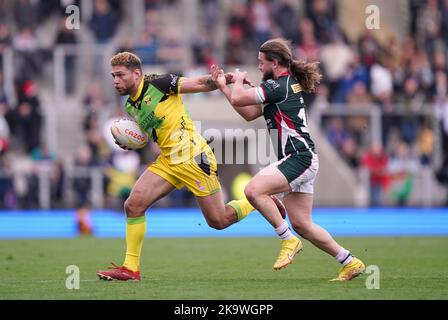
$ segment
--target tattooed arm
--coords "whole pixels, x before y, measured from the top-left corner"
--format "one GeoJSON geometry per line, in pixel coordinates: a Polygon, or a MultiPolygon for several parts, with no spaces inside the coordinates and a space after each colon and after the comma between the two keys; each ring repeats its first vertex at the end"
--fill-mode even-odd
{"type": "MultiPolygon", "coordinates": [[[[213,91],[218,89],[211,75],[202,76],[191,78],[182,77],[180,81],[179,93],[189,93],[208,92],[213,91]]],[[[225,73],[224,75],[226,80],[226,84],[230,84],[235,82],[235,77],[234,73],[225,73]]],[[[254,85],[250,81],[245,79],[245,84],[254,85]]]]}

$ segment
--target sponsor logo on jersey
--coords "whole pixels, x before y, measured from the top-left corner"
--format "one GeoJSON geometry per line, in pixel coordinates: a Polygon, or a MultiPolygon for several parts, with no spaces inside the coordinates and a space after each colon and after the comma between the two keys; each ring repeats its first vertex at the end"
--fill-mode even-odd
{"type": "Polygon", "coordinates": [[[265,82],[265,83],[267,87],[272,89],[273,90],[274,90],[280,87],[280,84],[274,80],[270,79],[265,82]]]}
{"type": "Polygon", "coordinates": [[[172,85],[170,86],[174,86],[172,87],[176,86],[178,78],[178,76],[176,75],[171,75],[171,79],[172,79],[170,84],[172,85]]]}
{"type": "Polygon", "coordinates": [[[147,95],[148,96],[145,96],[143,100],[145,104],[150,105],[152,100],[151,96],[147,95]]]}
{"type": "MultiPolygon", "coordinates": [[[[293,93],[297,93],[301,91],[302,91],[302,89],[300,85],[301,84],[293,84],[292,86],[291,84],[291,88],[293,92],[293,93]]],[[[303,103],[302,100],[301,102],[303,103]]]]}

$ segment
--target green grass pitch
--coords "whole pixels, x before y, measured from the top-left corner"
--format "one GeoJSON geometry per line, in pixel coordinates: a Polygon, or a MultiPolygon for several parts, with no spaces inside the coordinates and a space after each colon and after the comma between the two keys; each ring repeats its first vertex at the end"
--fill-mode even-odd
{"type": "Polygon", "coordinates": [[[292,300],[315,299],[448,299],[448,237],[400,238],[337,238],[340,244],[349,249],[368,265],[377,265],[380,269],[380,289],[366,289],[366,274],[347,283],[333,283],[327,281],[336,275],[340,266],[335,260],[305,241],[304,250],[286,270],[274,271],[272,266],[281,244],[276,237],[268,238],[147,238],[144,243],[142,261],[142,282],[107,282],[98,280],[95,271],[107,267],[110,260],[120,265],[124,259],[125,239],[102,239],[92,238],[37,240],[0,240],[0,271],[2,275],[0,286],[0,299],[195,299],[213,299],[220,300],[231,299],[292,300]],[[65,285],[67,275],[65,271],[68,265],[77,265],[80,269],[80,290],[68,290],[65,285]]]}

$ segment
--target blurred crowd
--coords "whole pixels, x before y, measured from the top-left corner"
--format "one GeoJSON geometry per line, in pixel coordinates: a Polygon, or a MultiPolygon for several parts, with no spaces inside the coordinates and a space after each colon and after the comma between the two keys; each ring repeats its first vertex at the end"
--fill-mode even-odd
{"type": "MultiPolygon", "coordinates": [[[[379,41],[372,30],[366,30],[354,41],[343,32],[339,18],[340,3],[335,0],[238,0],[232,1],[227,17],[221,17],[225,1],[211,0],[199,0],[199,13],[193,40],[186,44],[182,37],[181,28],[169,28],[166,21],[161,21],[163,8],[179,5],[179,0],[144,0],[144,22],[139,34],[116,41],[120,50],[130,50],[139,55],[145,65],[164,65],[169,72],[181,74],[199,68],[206,71],[214,62],[226,66],[257,64],[257,48],[268,39],[282,36],[291,40],[295,58],[319,62],[324,77],[315,94],[305,96],[312,116],[329,110],[342,111],[341,116],[326,115],[322,119],[322,131],[343,159],[355,170],[365,169],[370,173],[372,207],[382,205],[386,190],[396,205],[407,205],[412,191],[415,174],[422,168],[432,168],[438,181],[448,186],[448,0],[409,0],[410,23],[404,40],[392,36],[386,40],[379,41]],[[369,114],[373,104],[381,109],[382,137],[376,142],[370,134],[371,118],[369,114]],[[436,134],[441,135],[443,155],[441,168],[433,168],[436,134]],[[222,26],[217,23],[224,23],[224,38],[217,37],[222,26]],[[355,115],[344,113],[346,108],[360,112],[355,115]],[[184,64],[186,55],[192,57],[189,65],[184,64]],[[435,132],[435,122],[440,125],[440,132],[435,132]]],[[[79,43],[80,39],[74,31],[66,28],[65,9],[68,4],[82,5],[79,0],[52,0],[44,1],[22,0],[12,1],[0,0],[0,206],[10,208],[31,207],[36,206],[39,168],[53,162],[51,177],[53,204],[64,207],[63,192],[67,177],[62,160],[48,152],[45,141],[41,141],[44,123],[36,83],[44,77],[45,63],[52,59],[53,50],[56,45],[79,43]],[[25,178],[21,188],[7,175],[12,166],[9,149],[17,149],[31,159],[32,174],[25,178]],[[6,96],[3,84],[3,54],[7,48],[13,48],[18,78],[15,82],[16,102],[6,96]],[[57,14],[61,19],[51,47],[43,48],[39,43],[38,30],[52,14],[57,14]]],[[[123,153],[112,147],[105,137],[103,124],[113,117],[123,116],[121,106],[115,101],[107,101],[101,85],[93,81],[83,95],[84,114],[83,129],[85,144],[76,151],[75,161],[76,167],[104,167],[104,192],[112,199],[124,199],[146,163],[157,156],[157,149],[155,145],[138,153],[123,153]]],[[[118,35],[126,2],[118,0],[93,0],[92,14],[87,24],[94,42],[99,45],[108,43],[118,35]]],[[[88,206],[91,179],[85,177],[71,179],[78,207],[88,206]]],[[[72,93],[75,86],[76,57],[69,54],[65,60],[66,73],[74,76],[65,77],[67,93],[72,93]]],[[[193,204],[191,196],[180,190],[165,205],[189,206],[193,204]]]]}
{"type": "MultiPolygon", "coordinates": [[[[224,62],[228,65],[256,63],[258,47],[269,38],[282,36],[291,40],[295,58],[319,62],[324,77],[315,94],[305,97],[311,109],[311,114],[319,114],[327,110],[338,111],[349,108],[356,115],[330,116],[324,117],[322,124],[328,139],[347,163],[356,170],[362,168],[370,172],[371,192],[371,206],[382,206],[385,191],[390,195],[391,201],[398,205],[406,205],[413,189],[413,179],[419,168],[432,167],[435,144],[433,113],[433,105],[436,111],[436,120],[441,128],[443,156],[442,167],[435,173],[438,181],[448,186],[448,94],[447,90],[448,18],[448,0],[409,0],[410,23],[407,36],[402,42],[394,35],[381,42],[375,37],[375,31],[365,29],[358,39],[352,40],[344,33],[338,21],[338,0],[315,0],[302,2],[302,12],[298,12],[297,1],[287,0],[278,1],[254,0],[245,2],[241,1],[234,5],[227,20],[228,28],[224,62]],[[380,107],[381,113],[382,135],[380,141],[373,141],[369,128],[372,124],[369,114],[373,104],[380,107]]],[[[214,61],[203,53],[202,63],[208,64],[214,61]]],[[[204,24],[205,30],[210,29],[205,19],[204,24]]],[[[206,53],[213,51],[208,44],[206,53]]],[[[207,43],[205,37],[200,42],[207,43]]]]}

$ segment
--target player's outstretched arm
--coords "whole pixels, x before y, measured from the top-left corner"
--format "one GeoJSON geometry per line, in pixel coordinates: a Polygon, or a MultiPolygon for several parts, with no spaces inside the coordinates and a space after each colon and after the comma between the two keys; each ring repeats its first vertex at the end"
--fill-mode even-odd
{"type": "Polygon", "coordinates": [[[244,80],[247,76],[247,72],[240,72],[237,70],[234,74],[235,80],[232,92],[231,99],[231,104],[236,107],[243,107],[255,105],[260,109],[260,103],[257,98],[256,89],[254,88],[244,89],[244,80]]]}
{"type": "Polygon", "coordinates": [[[213,81],[210,75],[206,75],[204,76],[195,77],[193,78],[183,77],[181,81],[179,89],[179,93],[183,94],[184,93],[190,93],[209,92],[217,89],[216,85],[213,81]]]}
{"type": "MultiPolygon", "coordinates": [[[[233,94],[231,89],[227,85],[226,75],[223,70],[216,66],[212,66],[211,69],[212,78],[217,87],[221,90],[236,112],[242,116],[245,120],[250,121],[256,119],[262,115],[262,111],[260,105],[254,104],[249,104],[244,106],[234,105],[232,102],[232,96],[233,94]]],[[[232,74],[232,81],[236,81],[235,74],[232,74]]],[[[249,80],[245,79],[245,82],[253,86],[249,80]]],[[[244,81],[242,79],[242,84],[244,81]]]]}
{"type": "MultiPolygon", "coordinates": [[[[205,76],[200,76],[192,78],[183,77],[180,84],[179,93],[183,94],[184,93],[193,93],[208,92],[213,91],[218,89],[218,88],[213,80],[211,75],[203,75],[205,76]]],[[[225,73],[224,76],[227,84],[233,83],[235,80],[235,75],[232,73],[225,73]]],[[[252,82],[247,79],[245,79],[244,83],[253,86],[252,82]]]]}

